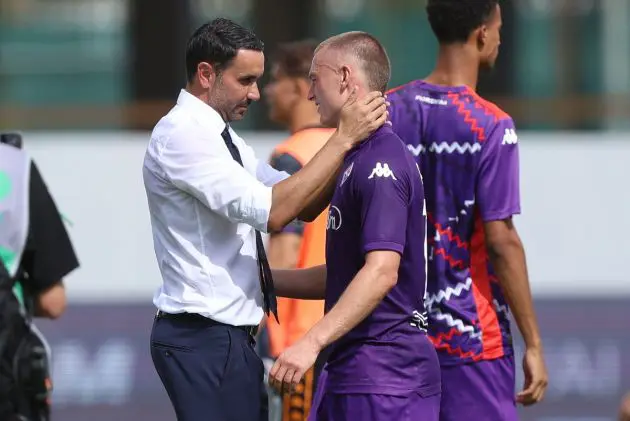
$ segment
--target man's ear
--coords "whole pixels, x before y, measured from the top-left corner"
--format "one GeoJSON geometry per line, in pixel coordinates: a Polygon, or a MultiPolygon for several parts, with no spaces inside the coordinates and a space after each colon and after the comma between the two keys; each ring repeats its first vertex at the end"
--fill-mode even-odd
{"type": "Polygon", "coordinates": [[[340,89],[342,93],[343,92],[351,87],[351,82],[352,72],[349,66],[345,65],[343,66],[342,66],[339,73],[341,77],[340,85],[340,89]]]}
{"type": "Polygon", "coordinates": [[[483,51],[488,42],[488,30],[487,26],[484,24],[480,27],[473,33],[476,39],[476,43],[479,51],[483,51]]]}
{"type": "Polygon", "coordinates": [[[209,63],[205,62],[200,62],[197,67],[197,78],[202,88],[207,89],[211,88],[215,82],[217,75],[216,68],[209,63]]]}

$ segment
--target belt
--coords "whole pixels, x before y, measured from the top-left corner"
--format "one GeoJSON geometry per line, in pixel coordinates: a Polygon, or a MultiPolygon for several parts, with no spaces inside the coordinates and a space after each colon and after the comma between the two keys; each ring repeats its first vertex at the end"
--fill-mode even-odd
{"type": "Polygon", "coordinates": [[[250,337],[255,338],[258,331],[258,326],[250,325],[246,325],[236,326],[216,321],[196,313],[167,313],[159,310],[156,315],[157,320],[161,318],[182,321],[188,321],[197,323],[201,322],[211,326],[225,326],[239,329],[245,331],[250,337]]]}

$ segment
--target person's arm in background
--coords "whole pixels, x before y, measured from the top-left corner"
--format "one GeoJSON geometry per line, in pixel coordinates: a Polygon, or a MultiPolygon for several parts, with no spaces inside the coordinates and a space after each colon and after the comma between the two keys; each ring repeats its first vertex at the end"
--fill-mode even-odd
{"type": "Polygon", "coordinates": [[[79,263],[66,230],[61,216],[36,165],[32,163],[30,176],[29,235],[22,260],[22,269],[26,277],[22,281],[27,297],[32,297],[36,317],[44,317],[54,319],[60,317],[65,310],[67,303],[63,278],[78,267],[79,263]]]}
{"type": "MultiPolygon", "coordinates": [[[[282,231],[270,234],[267,252],[267,256],[272,269],[292,269],[296,267],[298,262],[302,237],[304,230],[304,223],[296,219],[287,225],[282,231]]],[[[287,153],[283,153],[273,156],[270,162],[271,167],[279,171],[283,171],[290,175],[294,174],[301,169],[302,165],[294,157],[287,153]]]]}
{"type": "Polygon", "coordinates": [[[518,149],[512,120],[508,118],[501,121],[496,125],[482,149],[480,163],[480,169],[476,188],[477,204],[483,223],[487,252],[514,318],[524,340],[526,349],[523,365],[525,380],[524,390],[517,394],[517,401],[524,405],[534,404],[543,399],[548,381],[548,377],[544,361],[542,343],[535,313],[527,270],[524,248],[511,217],[520,212],[519,171],[518,149]]]}
{"type": "Polygon", "coordinates": [[[292,298],[306,300],[321,300],[325,299],[325,294],[327,270],[325,265],[320,265],[304,269],[273,269],[272,271],[274,282],[274,287],[277,295],[280,297],[292,298]]]}

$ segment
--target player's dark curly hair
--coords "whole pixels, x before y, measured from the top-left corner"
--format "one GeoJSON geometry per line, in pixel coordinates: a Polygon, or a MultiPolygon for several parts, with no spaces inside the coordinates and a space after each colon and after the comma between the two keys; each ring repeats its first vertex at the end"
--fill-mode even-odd
{"type": "Polygon", "coordinates": [[[462,42],[466,42],[473,31],[478,28],[490,18],[500,0],[429,0],[426,9],[431,27],[438,40],[442,44],[449,44],[462,42]]]}

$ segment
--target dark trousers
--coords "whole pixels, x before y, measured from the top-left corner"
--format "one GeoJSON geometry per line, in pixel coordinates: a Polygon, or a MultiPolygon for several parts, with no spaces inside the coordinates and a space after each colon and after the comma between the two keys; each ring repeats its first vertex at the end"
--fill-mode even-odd
{"type": "Polygon", "coordinates": [[[151,355],[155,367],[174,407],[178,421],[268,421],[268,398],[263,382],[264,370],[262,362],[255,351],[253,338],[242,328],[217,323],[200,317],[175,319],[156,316],[151,335],[151,355]]]}

